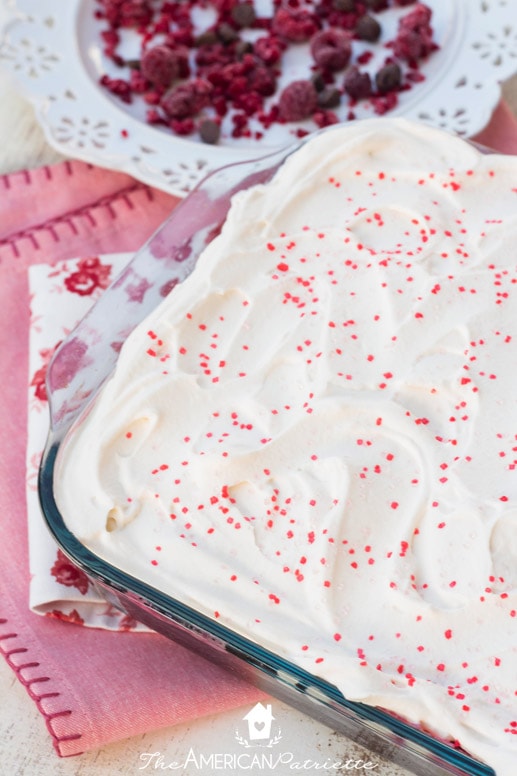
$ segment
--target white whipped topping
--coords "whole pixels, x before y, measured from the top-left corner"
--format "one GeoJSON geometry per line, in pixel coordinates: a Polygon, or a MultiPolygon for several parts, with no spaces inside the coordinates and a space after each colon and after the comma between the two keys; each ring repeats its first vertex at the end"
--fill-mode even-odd
{"type": "Polygon", "coordinates": [[[236,195],[222,232],[206,249],[192,275],[168,297],[126,341],[113,376],[60,451],[55,485],[57,502],[71,531],[103,558],[340,687],[347,698],[389,709],[439,736],[456,741],[503,776],[513,776],[517,759],[517,410],[515,395],[517,359],[517,158],[483,155],[466,143],[435,130],[396,119],[376,119],[334,128],[314,136],[288,159],[271,182],[236,195]]]}

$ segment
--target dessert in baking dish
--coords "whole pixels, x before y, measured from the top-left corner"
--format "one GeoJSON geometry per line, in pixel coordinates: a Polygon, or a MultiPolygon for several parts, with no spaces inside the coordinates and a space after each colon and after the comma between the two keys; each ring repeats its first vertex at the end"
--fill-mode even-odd
{"type": "Polygon", "coordinates": [[[55,497],[68,527],[96,554],[337,686],[347,698],[391,710],[436,735],[452,740],[504,776],[512,776],[517,758],[517,406],[515,401],[517,260],[517,158],[483,154],[467,143],[436,130],[394,119],[378,119],[333,128],[313,136],[286,160],[270,182],[236,194],[223,229],[201,256],[193,273],[131,334],[122,349],[116,371],[62,447],[56,468],[55,497]]]}

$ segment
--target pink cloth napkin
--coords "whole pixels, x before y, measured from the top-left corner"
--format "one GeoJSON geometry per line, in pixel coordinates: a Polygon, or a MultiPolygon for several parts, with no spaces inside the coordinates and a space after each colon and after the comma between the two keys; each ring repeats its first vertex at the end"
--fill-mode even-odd
{"type": "Polygon", "coordinates": [[[252,702],[264,694],[157,634],[120,633],[89,629],[33,614],[28,608],[29,581],[25,493],[25,460],[27,409],[29,303],[27,269],[32,264],[71,257],[137,250],[169,214],[177,199],[139,184],[127,176],[102,170],[75,161],[0,178],[1,205],[0,212],[0,368],[3,385],[0,419],[1,436],[0,461],[0,649],[43,715],[58,755],[69,756],[132,735],[252,702]]]}
{"type": "MultiPolygon", "coordinates": [[[[73,257],[136,250],[165,219],[177,200],[143,185],[125,175],[91,167],[80,162],[66,162],[59,165],[0,178],[1,205],[0,214],[0,373],[2,377],[0,468],[0,649],[43,715],[58,755],[67,756],[136,734],[256,701],[262,693],[160,636],[95,630],[33,614],[28,608],[28,566],[25,491],[26,406],[29,309],[27,269],[31,264],[52,262],[73,257]]],[[[489,126],[476,139],[481,143],[509,153],[517,153],[517,122],[504,104],[499,105],[489,126]]]]}

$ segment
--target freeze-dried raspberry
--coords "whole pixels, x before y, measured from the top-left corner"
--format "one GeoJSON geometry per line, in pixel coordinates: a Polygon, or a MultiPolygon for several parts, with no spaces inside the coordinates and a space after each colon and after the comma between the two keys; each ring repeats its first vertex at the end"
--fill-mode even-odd
{"type": "Polygon", "coordinates": [[[368,14],[364,14],[358,21],[356,27],[356,34],[359,39],[371,42],[376,42],[379,38],[381,34],[381,27],[378,21],[372,16],[368,14]]]}
{"type": "Polygon", "coordinates": [[[275,14],[272,23],[273,32],[291,42],[304,42],[310,40],[313,35],[317,32],[319,25],[315,16],[305,10],[286,8],[280,8],[275,14]]]}
{"type": "Polygon", "coordinates": [[[291,83],[281,92],[279,103],[279,114],[282,119],[289,122],[302,120],[312,115],[318,106],[318,98],[316,90],[314,86],[310,81],[304,80],[299,80],[291,83]]]}
{"type": "Polygon", "coordinates": [[[375,82],[377,90],[380,94],[385,94],[394,90],[400,86],[402,78],[402,74],[400,66],[396,63],[390,63],[381,68],[377,73],[375,77],[375,82]]]}
{"type": "Polygon", "coordinates": [[[171,120],[170,125],[171,129],[177,134],[181,136],[189,135],[194,132],[195,126],[193,119],[189,117],[184,118],[175,118],[171,120]]]}
{"type": "Polygon", "coordinates": [[[339,118],[333,111],[329,110],[319,110],[314,113],[312,117],[317,127],[322,128],[335,124],[339,122],[339,118]]]}
{"type": "Polygon", "coordinates": [[[143,76],[154,85],[160,87],[167,88],[180,76],[180,58],[188,59],[188,53],[185,51],[179,52],[172,49],[169,46],[162,44],[153,47],[147,50],[142,57],[140,70],[143,76]]]}
{"type": "Polygon", "coordinates": [[[209,82],[203,79],[197,78],[173,88],[168,91],[161,100],[161,105],[168,117],[172,119],[184,119],[195,116],[200,110],[208,105],[210,101],[210,97],[213,87],[209,82]]]}
{"type": "Polygon", "coordinates": [[[338,71],[346,67],[350,59],[352,50],[349,35],[344,31],[337,28],[331,28],[326,30],[320,31],[313,36],[310,45],[311,54],[317,66],[329,71],[338,71]]]}
{"type": "Polygon", "coordinates": [[[273,36],[264,36],[255,41],[253,48],[255,55],[263,61],[267,65],[272,65],[278,63],[285,47],[277,37],[273,36]]]}
{"type": "Polygon", "coordinates": [[[149,82],[142,74],[138,69],[132,69],[130,75],[129,81],[131,89],[135,94],[143,94],[148,91],[149,87],[149,82]]]}
{"type": "Polygon", "coordinates": [[[113,94],[121,99],[123,103],[130,104],[132,101],[132,94],[130,84],[126,81],[122,79],[113,79],[105,75],[100,78],[99,83],[106,88],[113,94]]]}
{"type": "Polygon", "coordinates": [[[344,82],[344,91],[354,100],[360,100],[370,97],[372,90],[372,85],[370,75],[366,72],[361,72],[357,66],[353,66],[347,71],[344,82]]]}
{"type": "Polygon", "coordinates": [[[257,92],[263,96],[272,96],[276,90],[276,78],[273,72],[268,68],[261,65],[257,65],[248,73],[248,84],[250,89],[257,92]]]}
{"type": "Polygon", "coordinates": [[[153,12],[146,0],[125,0],[120,5],[120,24],[124,27],[140,27],[148,25],[151,21],[153,12]]]}
{"type": "Polygon", "coordinates": [[[433,31],[431,26],[432,10],[424,4],[418,3],[413,10],[400,20],[398,34],[392,45],[394,53],[399,59],[403,59],[411,62],[424,58],[437,48],[433,38],[433,31]]]}

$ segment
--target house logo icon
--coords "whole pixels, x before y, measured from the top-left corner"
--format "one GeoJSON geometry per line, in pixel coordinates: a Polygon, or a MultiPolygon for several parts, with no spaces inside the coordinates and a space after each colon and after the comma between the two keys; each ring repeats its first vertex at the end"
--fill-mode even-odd
{"type": "Polygon", "coordinates": [[[259,702],[243,717],[243,721],[247,723],[247,737],[242,737],[237,729],[236,734],[236,738],[239,743],[247,748],[261,746],[270,748],[279,742],[282,738],[280,729],[274,737],[272,734],[272,724],[275,718],[272,712],[272,708],[271,704],[264,705],[259,702]]]}

